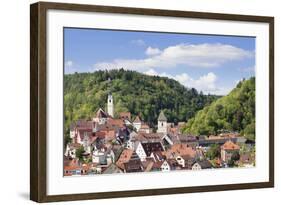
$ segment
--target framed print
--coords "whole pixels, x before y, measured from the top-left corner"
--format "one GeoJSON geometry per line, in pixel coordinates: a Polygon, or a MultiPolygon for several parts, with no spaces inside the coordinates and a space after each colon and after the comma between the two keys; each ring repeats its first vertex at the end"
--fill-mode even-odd
{"type": "Polygon", "coordinates": [[[185,193],[273,187],[274,183],[274,21],[273,17],[133,8],[39,2],[31,5],[30,32],[30,80],[30,132],[30,199],[39,202],[44,202],[185,193]]]}

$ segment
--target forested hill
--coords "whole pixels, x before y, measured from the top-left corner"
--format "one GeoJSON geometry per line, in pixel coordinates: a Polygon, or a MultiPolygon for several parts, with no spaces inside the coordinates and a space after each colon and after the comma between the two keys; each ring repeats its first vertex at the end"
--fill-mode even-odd
{"type": "Polygon", "coordinates": [[[216,96],[199,94],[196,89],[188,89],[175,80],[164,77],[146,75],[133,71],[126,71],[122,69],[117,70],[103,71],[98,71],[91,73],[84,73],[66,74],[64,78],[64,97],[65,119],[65,128],[69,127],[70,123],[78,119],[92,118],[94,114],[99,107],[106,109],[108,91],[112,93],[114,100],[115,115],[123,111],[130,111],[134,117],[139,114],[146,121],[152,126],[156,124],[157,118],[162,108],[169,122],[174,122],[185,121],[194,116],[196,112],[219,97],[216,96]]]}
{"type": "Polygon", "coordinates": [[[244,135],[248,138],[254,140],[255,138],[255,78],[253,77],[249,79],[239,82],[236,88],[231,91],[228,95],[221,98],[213,102],[211,105],[207,106],[202,110],[197,113],[194,118],[190,119],[186,125],[182,130],[186,133],[190,133],[198,135],[201,134],[207,135],[212,134],[216,134],[222,130],[237,131],[244,135]]]}

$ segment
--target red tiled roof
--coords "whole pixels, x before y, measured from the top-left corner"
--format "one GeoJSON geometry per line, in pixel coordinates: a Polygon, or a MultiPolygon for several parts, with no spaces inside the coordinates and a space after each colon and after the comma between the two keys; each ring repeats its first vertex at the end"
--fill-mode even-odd
{"type": "Polygon", "coordinates": [[[180,143],[182,144],[175,144],[171,146],[171,148],[166,151],[166,155],[168,159],[169,158],[176,156],[187,156],[194,157],[196,153],[196,151],[194,150],[186,144],[180,143]]]}
{"type": "Polygon", "coordinates": [[[114,119],[110,118],[109,120],[108,118],[107,124],[112,126],[116,126],[120,127],[120,128],[124,126],[124,120],[120,119],[114,119]]]}
{"type": "Polygon", "coordinates": [[[117,166],[123,169],[124,169],[124,163],[128,162],[130,159],[133,153],[133,150],[129,149],[124,149],[121,154],[119,158],[116,163],[117,166]]]}
{"type": "Polygon", "coordinates": [[[228,150],[239,150],[240,148],[238,145],[229,140],[230,141],[225,142],[221,147],[221,149],[228,150]]]}

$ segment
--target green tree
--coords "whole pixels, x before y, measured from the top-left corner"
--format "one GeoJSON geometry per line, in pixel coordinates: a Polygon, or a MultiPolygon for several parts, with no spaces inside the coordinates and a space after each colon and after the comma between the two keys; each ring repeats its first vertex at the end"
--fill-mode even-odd
{"type": "Polygon", "coordinates": [[[195,135],[202,134],[206,135],[217,134],[224,130],[240,132],[240,134],[245,136],[248,139],[255,140],[255,78],[253,77],[249,79],[241,81],[229,94],[214,101],[209,105],[205,106],[202,110],[196,113],[194,117],[188,120],[187,124],[183,127],[182,131],[186,133],[194,134],[195,135]]]}
{"type": "Polygon", "coordinates": [[[78,160],[82,162],[84,161],[83,158],[83,154],[85,151],[83,146],[82,145],[77,149],[76,150],[76,158],[80,159],[78,160]]]}
{"type": "Polygon", "coordinates": [[[220,157],[220,148],[219,144],[212,144],[206,154],[206,157],[210,159],[210,160],[220,157]]]}

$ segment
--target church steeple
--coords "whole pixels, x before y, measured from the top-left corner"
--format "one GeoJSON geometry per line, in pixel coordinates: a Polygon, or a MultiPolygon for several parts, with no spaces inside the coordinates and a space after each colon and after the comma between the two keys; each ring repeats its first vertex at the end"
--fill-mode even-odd
{"type": "Polygon", "coordinates": [[[113,95],[112,97],[110,86],[111,88],[111,79],[109,76],[108,81],[108,86],[107,90],[108,94],[107,103],[107,113],[112,117],[114,117],[114,110],[113,95]]]}
{"type": "Polygon", "coordinates": [[[166,116],[165,116],[163,111],[161,109],[161,111],[158,118],[158,126],[157,133],[167,133],[167,120],[166,116]]]}
{"type": "Polygon", "coordinates": [[[111,93],[108,94],[107,105],[107,110],[108,114],[112,117],[114,117],[114,108],[113,97],[111,93]]]}

